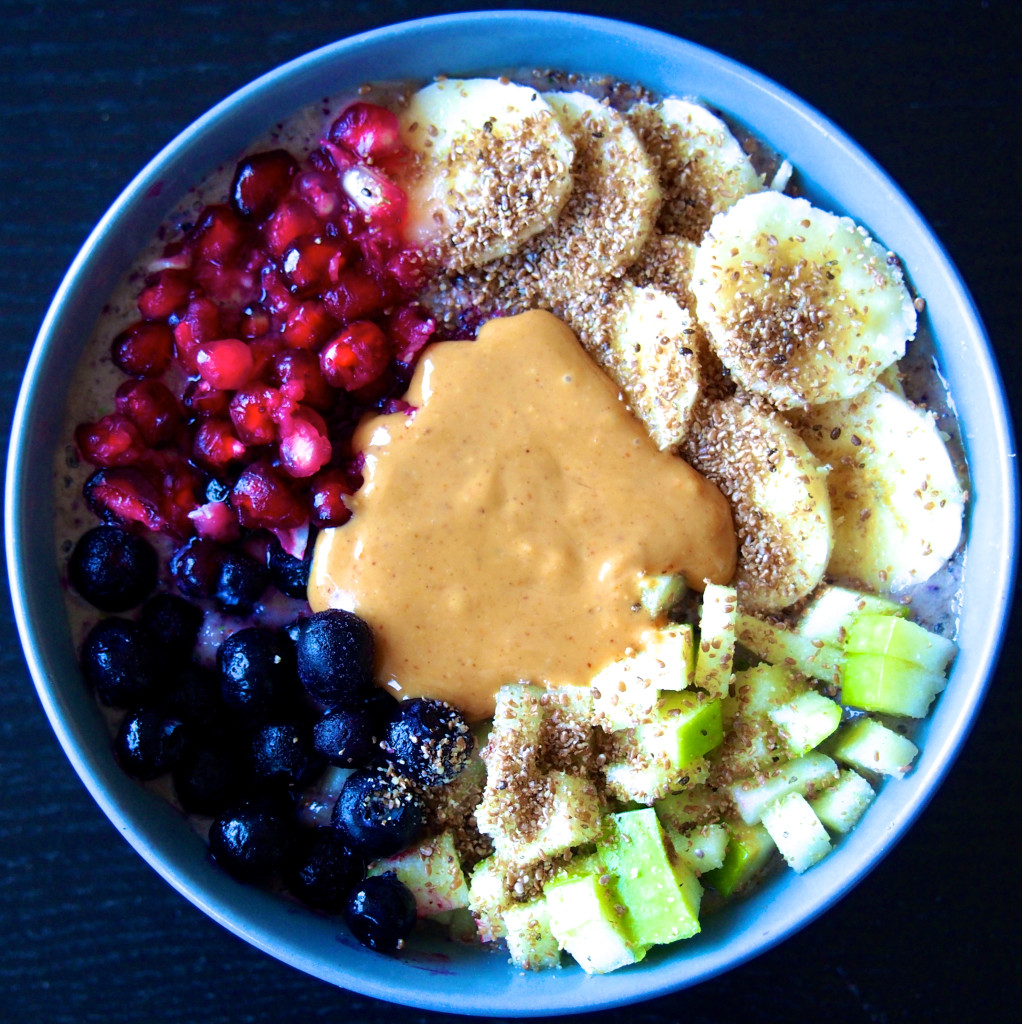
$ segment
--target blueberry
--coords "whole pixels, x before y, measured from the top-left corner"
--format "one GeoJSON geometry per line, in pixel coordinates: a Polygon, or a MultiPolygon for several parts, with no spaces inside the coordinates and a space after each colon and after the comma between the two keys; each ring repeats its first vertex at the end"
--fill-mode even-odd
{"type": "Polygon", "coordinates": [[[400,948],[411,933],[417,918],[415,897],[410,890],[392,871],[381,875],[368,878],[352,891],[344,907],[344,918],[353,935],[365,946],[379,952],[393,952],[400,948]]]}
{"type": "Polygon", "coordinates": [[[400,704],[386,731],[385,750],[404,773],[424,785],[433,786],[450,782],[463,770],[473,747],[472,735],[461,713],[446,702],[427,698],[414,698],[400,704]]]}
{"type": "Polygon", "coordinates": [[[350,708],[344,707],[334,709],[322,717],[313,727],[313,741],[315,750],[331,764],[347,768],[366,766],[380,751],[379,743],[383,736],[383,726],[377,709],[367,702],[357,707],[350,708]]]}
{"type": "Polygon", "coordinates": [[[217,658],[221,681],[222,698],[227,707],[256,716],[263,716],[280,701],[288,687],[293,687],[294,672],[292,654],[286,641],[276,631],[262,627],[249,627],[232,634],[219,648],[217,658]]]}
{"type": "Polygon", "coordinates": [[[200,739],[187,747],[173,770],[174,788],[181,806],[189,813],[214,816],[239,799],[250,780],[243,768],[243,755],[238,745],[236,736],[225,730],[216,729],[208,732],[200,739]]]}
{"type": "Polygon", "coordinates": [[[366,622],[353,613],[335,609],[320,612],[300,620],[300,628],[296,646],[298,676],[309,695],[327,705],[356,704],[371,694],[374,648],[372,630],[366,622]]]}
{"type": "Polygon", "coordinates": [[[164,712],[190,724],[204,726],[210,725],[223,707],[220,678],[218,674],[198,664],[190,663],[180,668],[173,674],[161,707],[164,712]]]}
{"type": "Polygon", "coordinates": [[[249,745],[250,766],[253,777],[259,785],[269,788],[287,789],[307,781],[317,770],[322,768],[322,762],[313,749],[312,738],[309,729],[298,723],[290,722],[272,722],[261,725],[253,732],[249,745]]]}
{"type": "Polygon", "coordinates": [[[260,562],[246,552],[238,550],[229,550],[224,552],[220,565],[214,588],[213,595],[218,605],[226,612],[243,616],[251,613],[255,604],[264,593],[270,582],[269,572],[260,562]]]}
{"type": "Polygon", "coordinates": [[[182,594],[197,599],[212,597],[217,587],[225,551],[222,546],[211,540],[197,537],[192,539],[175,553],[171,560],[170,566],[176,583],[182,594]]]}
{"type": "Polygon", "coordinates": [[[94,687],[98,697],[102,703],[116,707],[137,708],[154,702],[164,688],[166,682],[163,658],[148,632],[139,623],[112,617],[100,621],[88,634],[82,649],[81,662],[87,682],[94,687]]]}
{"type": "Polygon", "coordinates": [[[143,709],[128,715],[122,722],[115,740],[115,753],[119,764],[126,773],[141,780],[151,780],[171,770],[179,760],[187,742],[187,729],[179,719],[166,717],[162,712],[151,709],[143,709]]]}
{"type": "Polygon", "coordinates": [[[158,561],[155,551],[147,541],[117,526],[99,526],[88,531],[77,542],[69,562],[69,579],[75,590],[91,604],[104,611],[113,612],[125,611],[140,604],[157,585],[158,561]]]}
{"type": "Polygon", "coordinates": [[[308,578],[312,563],[311,555],[305,559],[299,559],[285,552],[278,541],[274,540],[267,548],[267,565],[273,585],[286,596],[298,599],[305,599],[307,595],[308,578]]]}
{"type": "Polygon", "coordinates": [[[203,620],[203,613],[200,608],[180,596],[162,592],[151,598],[142,608],[139,619],[159,644],[168,658],[176,663],[186,662],[193,652],[203,620]]]}
{"type": "Polygon", "coordinates": [[[269,878],[282,866],[293,839],[293,825],[284,809],[266,802],[243,802],[231,808],[215,819],[209,831],[209,849],[214,860],[237,879],[248,881],[260,881],[269,878]]]}
{"type": "Polygon", "coordinates": [[[290,892],[309,906],[327,911],[337,911],[342,907],[348,894],[365,876],[365,859],[350,848],[339,833],[326,826],[302,832],[284,868],[284,879],[290,892]]]}
{"type": "Polygon", "coordinates": [[[355,771],[345,782],[333,812],[332,824],[354,848],[372,858],[388,856],[405,848],[417,837],[423,824],[424,812],[422,801],[407,779],[371,767],[355,771]]]}

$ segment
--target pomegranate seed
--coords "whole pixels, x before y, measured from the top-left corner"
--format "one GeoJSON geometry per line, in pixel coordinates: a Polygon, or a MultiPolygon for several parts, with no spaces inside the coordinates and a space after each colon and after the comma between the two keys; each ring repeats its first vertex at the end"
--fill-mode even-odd
{"type": "Polygon", "coordinates": [[[411,293],[421,290],[426,285],[427,269],[427,262],[424,256],[420,251],[413,249],[403,249],[389,256],[386,260],[384,268],[385,273],[390,277],[404,290],[411,293]]]}
{"type": "Polygon", "coordinates": [[[227,392],[213,388],[207,381],[201,379],[189,383],[185,388],[182,400],[185,407],[195,415],[210,416],[216,416],[226,414],[230,405],[231,397],[227,392]]]}
{"type": "Polygon", "coordinates": [[[85,484],[84,491],[87,502],[94,512],[106,521],[115,520],[124,523],[137,523],[152,531],[160,531],[166,526],[159,510],[158,494],[155,486],[136,466],[101,469],[94,473],[85,484]]]}
{"type": "Polygon", "coordinates": [[[262,282],[263,292],[262,290],[261,304],[273,314],[279,317],[286,318],[296,306],[296,300],[282,274],[274,270],[270,270],[264,274],[262,282]]]}
{"type": "Polygon", "coordinates": [[[435,321],[426,314],[422,307],[415,304],[410,304],[399,307],[388,316],[386,323],[386,329],[396,347],[396,358],[402,363],[411,364],[424,346],[429,342],[435,331],[435,321]]]}
{"type": "Polygon", "coordinates": [[[207,298],[197,298],[188,303],[188,307],[173,328],[175,353],[178,362],[187,373],[192,374],[197,373],[196,355],[199,345],[224,337],[225,332],[221,326],[219,309],[216,304],[207,298]]]}
{"type": "Polygon", "coordinates": [[[213,387],[225,390],[236,390],[244,386],[251,378],[254,364],[252,352],[248,344],[238,339],[229,338],[212,341],[199,347],[196,353],[196,363],[200,376],[213,387]]]}
{"type": "Polygon", "coordinates": [[[285,348],[282,338],[278,335],[270,335],[253,340],[250,345],[253,362],[252,380],[268,380],[272,374],[275,359],[285,348]]]}
{"type": "Polygon", "coordinates": [[[326,290],[323,294],[324,304],[331,314],[344,324],[377,314],[387,307],[396,297],[392,290],[363,271],[352,269],[348,269],[334,288],[326,290]]]}
{"type": "Polygon", "coordinates": [[[237,166],[230,192],[234,208],[243,216],[260,220],[271,212],[289,188],[291,181],[298,169],[297,161],[283,148],[246,156],[237,166]]]}
{"type": "Polygon", "coordinates": [[[230,401],[229,412],[237,434],[241,441],[247,445],[264,445],[273,443],[277,438],[278,431],[275,416],[279,411],[282,399],[278,389],[259,384],[253,384],[238,391],[230,401]]]}
{"type": "Polygon", "coordinates": [[[241,525],[252,528],[265,527],[270,529],[299,527],[307,521],[307,512],[289,484],[282,475],[265,462],[250,466],[244,470],[232,490],[231,503],[237,511],[241,525]]]}
{"type": "Polygon", "coordinates": [[[403,241],[398,229],[390,225],[374,224],[356,236],[355,240],[371,273],[378,277],[384,273],[388,262],[402,249],[403,241]]]}
{"type": "Polygon", "coordinates": [[[254,305],[243,310],[239,323],[239,333],[242,337],[250,339],[257,338],[269,333],[272,328],[272,321],[269,312],[260,305],[254,305]]]}
{"type": "Polygon", "coordinates": [[[312,409],[305,409],[294,415],[286,415],[281,419],[279,450],[280,460],[284,469],[290,476],[300,478],[310,477],[325,465],[332,457],[332,447],[327,436],[326,426],[321,417],[312,409]]]}
{"type": "Polygon", "coordinates": [[[299,198],[293,197],[284,200],[264,225],[264,236],[267,247],[273,256],[281,257],[294,240],[303,235],[315,235],[322,232],[323,227],[311,208],[299,198]]]}
{"type": "Polygon", "coordinates": [[[205,208],[200,219],[190,234],[189,239],[198,258],[211,262],[222,264],[230,262],[240,249],[244,241],[244,226],[238,214],[229,206],[220,204],[209,206],[205,208]]]}
{"type": "Polygon", "coordinates": [[[245,261],[246,264],[225,266],[218,262],[200,261],[195,269],[195,278],[198,285],[207,297],[217,302],[221,307],[225,306],[239,308],[259,299],[261,292],[261,266],[257,265],[262,261],[262,256],[255,260],[256,267],[250,266],[251,260],[245,261]]]}
{"type": "Polygon", "coordinates": [[[348,106],[333,123],[329,132],[330,141],[347,147],[364,159],[377,159],[405,149],[400,142],[398,117],[385,108],[375,104],[359,101],[348,106]]]}
{"type": "Polygon", "coordinates": [[[378,170],[363,164],[358,164],[342,172],[341,181],[342,188],[349,199],[369,221],[399,226],[404,222],[407,211],[407,198],[403,191],[378,170]]]}
{"type": "Polygon", "coordinates": [[[146,451],[143,439],[136,425],[125,416],[116,413],[108,415],[93,423],[82,423],[75,429],[75,441],[83,458],[94,465],[103,467],[126,466],[137,462],[146,451]]]}
{"type": "Polygon", "coordinates": [[[346,390],[354,390],[376,380],[386,368],[391,354],[389,341],[383,331],[375,324],[368,321],[357,321],[351,324],[324,347],[320,354],[320,364],[325,376],[330,383],[346,390]]]}
{"type": "Polygon", "coordinates": [[[196,460],[215,469],[221,469],[243,457],[247,447],[235,436],[231,421],[217,417],[205,420],[199,425],[193,440],[193,453],[196,460]]]}
{"type": "Polygon", "coordinates": [[[304,560],[309,547],[310,533],[309,523],[305,522],[300,526],[288,529],[277,528],[272,531],[276,537],[285,553],[296,559],[304,560]]]}
{"type": "Polygon", "coordinates": [[[181,411],[172,392],[162,382],[151,380],[129,380],[120,385],[115,394],[116,410],[131,420],[137,426],[146,445],[152,448],[167,446],[175,442],[183,422],[181,411]]]}
{"type": "Polygon", "coordinates": [[[318,172],[310,171],[302,174],[296,180],[296,190],[308,203],[322,221],[329,221],[341,206],[341,198],[327,176],[318,172]]]}
{"type": "Polygon", "coordinates": [[[191,287],[191,277],[187,270],[169,268],[158,272],[152,282],[141,293],[138,300],[138,307],[143,316],[148,319],[165,319],[188,303],[191,287]]]}
{"type": "Polygon", "coordinates": [[[288,345],[298,349],[317,348],[327,340],[337,329],[338,323],[326,310],[322,302],[308,302],[297,304],[288,316],[283,329],[283,336],[288,345]]]}
{"type": "Polygon", "coordinates": [[[318,356],[314,353],[306,350],[291,350],[279,354],[275,359],[272,372],[273,378],[294,401],[303,403],[322,412],[328,411],[332,408],[337,394],[323,374],[318,356]]]}
{"type": "Polygon", "coordinates": [[[342,469],[333,468],[320,471],[311,482],[309,494],[311,521],[314,525],[324,528],[343,525],[351,517],[351,511],[343,499],[353,494],[356,488],[346,473],[342,469]]]}
{"type": "Polygon", "coordinates": [[[204,480],[202,474],[178,452],[173,450],[164,450],[151,453],[150,462],[150,473],[155,475],[159,494],[159,505],[162,516],[166,523],[165,531],[183,537],[192,533],[194,528],[188,516],[204,499],[204,480]]]}
{"type": "Polygon", "coordinates": [[[188,513],[188,517],[192,523],[199,538],[224,543],[229,543],[240,538],[240,527],[234,510],[225,502],[210,501],[188,513]]]}
{"type": "Polygon", "coordinates": [[[132,376],[147,377],[159,377],[169,368],[174,350],[174,337],[170,328],[165,322],[153,321],[140,321],[116,336],[111,347],[112,360],[122,371],[132,376]]]}
{"type": "Polygon", "coordinates": [[[305,298],[317,293],[330,284],[335,284],[348,260],[344,247],[338,241],[327,238],[306,236],[296,239],[283,255],[283,271],[295,294],[305,298]]]}

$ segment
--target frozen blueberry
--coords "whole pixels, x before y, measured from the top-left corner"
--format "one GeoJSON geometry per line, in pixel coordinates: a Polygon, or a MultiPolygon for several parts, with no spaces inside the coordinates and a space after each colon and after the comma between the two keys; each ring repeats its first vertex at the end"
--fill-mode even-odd
{"type": "Polygon", "coordinates": [[[289,685],[293,687],[294,671],[291,651],[287,642],[276,631],[262,627],[249,627],[232,634],[219,648],[217,658],[221,681],[221,692],[224,703],[227,707],[256,716],[264,716],[283,696],[289,685]]]}
{"type": "Polygon", "coordinates": [[[473,737],[461,713],[455,708],[443,701],[425,698],[414,698],[400,704],[386,731],[385,749],[402,772],[425,786],[439,785],[452,781],[463,769],[473,749],[473,737]]]}
{"type": "Polygon", "coordinates": [[[154,703],[164,689],[166,682],[163,658],[148,632],[138,623],[119,618],[112,617],[101,620],[89,633],[83,646],[81,660],[86,679],[94,688],[101,703],[117,707],[135,708],[154,703]]]}
{"type": "Polygon", "coordinates": [[[115,740],[115,752],[119,764],[126,773],[141,780],[151,780],[171,770],[179,760],[187,741],[187,729],[179,719],[166,717],[160,710],[144,709],[128,715],[122,722],[115,740]]]}
{"type": "Polygon", "coordinates": [[[332,824],[354,848],[372,858],[388,856],[401,850],[414,841],[422,828],[424,813],[422,801],[406,778],[372,768],[356,770],[345,782],[333,812],[332,824]]]}
{"type": "Polygon", "coordinates": [[[104,611],[115,612],[125,611],[140,604],[154,588],[157,582],[158,562],[155,551],[146,540],[116,526],[99,526],[88,531],[79,539],[71,555],[68,572],[71,584],[90,604],[104,611]]]}
{"type": "Polygon", "coordinates": [[[292,894],[310,906],[327,911],[339,911],[353,887],[363,880],[365,873],[365,859],[350,848],[340,834],[328,826],[302,831],[284,868],[284,880],[292,894]]]}
{"type": "Polygon", "coordinates": [[[306,599],[308,580],[312,562],[311,554],[307,559],[299,559],[285,552],[279,542],[275,540],[267,547],[267,565],[273,585],[285,595],[297,599],[306,599]]]}
{"type": "Polygon", "coordinates": [[[174,662],[179,664],[188,660],[193,652],[203,620],[203,613],[200,608],[183,598],[174,594],[162,593],[151,598],[142,608],[139,620],[162,647],[167,657],[174,662]]]}
{"type": "Polygon", "coordinates": [[[190,540],[173,555],[170,566],[176,583],[182,594],[192,598],[207,598],[213,595],[217,587],[224,555],[224,547],[208,539],[195,537],[190,540]]]}
{"type": "Polygon", "coordinates": [[[237,879],[248,881],[260,881],[269,878],[282,866],[293,838],[293,825],[284,809],[266,802],[243,802],[231,808],[215,819],[209,831],[209,848],[213,859],[237,879]]]}
{"type": "Polygon", "coordinates": [[[250,781],[243,767],[243,755],[235,735],[227,729],[214,729],[206,732],[200,739],[186,747],[173,771],[174,789],[183,808],[190,813],[205,815],[216,815],[239,799],[250,781]]]}
{"type": "Polygon", "coordinates": [[[165,713],[175,716],[187,723],[202,726],[210,725],[223,707],[220,678],[216,672],[194,663],[189,663],[174,672],[161,706],[165,713]]]}
{"type": "Polygon", "coordinates": [[[316,722],[313,729],[313,740],[316,751],[332,764],[342,767],[351,768],[366,766],[380,751],[379,743],[383,737],[383,725],[378,710],[367,702],[355,707],[342,707],[333,709],[316,722]]]}
{"type": "Polygon", "coordinates": [[[332,609],[314,614],[300,620],[296,648],[298,676],[311,697],[329,706],[357,704],[371,694],[374,648],[372,630],[366,622],[353,613],[341,610],[332,609]]]}
{"type": "Polygon", "coordinates": [[[386,953],[396,951],[410,935],[416,922],[417,915],[415,898],[409,888],[401,882],[392,871],[381,875],[370,877],[353,889],[344,907],[344,918],[353,935],[364,945],[376,951],[386,953]]]}
{"type": "Polygon", "coordinates": [[[258,785],[268,788],[288,789],[308,780],[317,768],[322,768],[322,761],[313,748],[310,730],[302,724],[292,721],[267,723],[256,728],[250,740],[249,747],[250,768],[252,775],[258,785]]]}
{"type": "Polygon", "coordinates": [[[255,605],[269,585],[270,577],[267,568],[246,552],[238,550],[227,550],[223,554],[215,584],[213,595],[219,606],[228,613],[243,616],[251,613],[255,605]]]}

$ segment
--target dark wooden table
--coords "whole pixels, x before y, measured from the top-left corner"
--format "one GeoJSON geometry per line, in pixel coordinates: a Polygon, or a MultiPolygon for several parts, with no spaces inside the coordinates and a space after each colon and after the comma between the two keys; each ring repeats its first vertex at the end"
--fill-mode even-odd
{"type": "MultiPolygon", "coordinates": [[[[3,317],[0,421],[9,423],[24,363],[47,304],[75,251],[115,195],[156,150],[216,101],[268,68],[327,42],[387,22],[486,4],[307,0],[119,2],[0,0],[0,307],[3,317]]],[[[439,1015],[403,1010],[331,988],[256,952],[212,923],[164,884],[118,836],[83,789],[50,732],[23,663],[9,608],[4,604],[0,676],[0,1020],[14,1022],[282,1022],[327,1019],[400,1022],[441,1020],[439,1015]]],[[[932,224],[974,292],[1017,409],[1022,369],[1015,304],[1019,301],[1020,168],[1015,147],[1019,83],[1019,13],[1011,0],[889,0],[885,2],[698,0],[678,3],[634,1],[552,6],[623,17],[678,34],[737,58],[794,90],[848,131],[894,176],[932,224]]],[[[980,719],[951,776],[908,836],[870,877],[822,919],[755,961],[692,990],[636,1007],[593,1015],[600,1022],[800,1021],[857,1022],[1005,1020],[1015,1016],[1020,994],[1017,979],[1022,700],[1014,677],[1021,646],[1014,630],[980,719]]]]}

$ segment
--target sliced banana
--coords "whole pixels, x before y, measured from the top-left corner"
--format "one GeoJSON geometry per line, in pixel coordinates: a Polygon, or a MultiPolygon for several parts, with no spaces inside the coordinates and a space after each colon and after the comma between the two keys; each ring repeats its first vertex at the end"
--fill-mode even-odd
{"type": "Polygon", "coordinates": [[[529,87],[492,79],[448,79],[435,82],[414,94],[400,117],[401,138],[416,156],[406,178],[399,182],[408,192],[410,216],[407,231],[412,242],[436,254],[452,271],[480,265],[518,251],[526,241],[552,224],[571,195],[574,147],[541,93],[529,87]]]}
{"type": "Polygon", "coordinates": [[[791,426],[763,403],[729,398],[700,407],[698,417],[682,448],[682,454],[697,470],[717,485],[730,502],[740,546],[736,582],[740,605],[747,612],[767,613],[783,609],[812,591],[822,579],[832,551],[833,531],[826,470],[791,426]]]}
{"type": "Polygon", "coordinates": [[[857,398],[814,407],[800,417],[801,436],[819,459],[831,466],[829,485],[834,515],[835,545],[827,575],[881,592],[895,592],[931,577],[957,549],[961,534],[965,495],[933,416],[878,385],[873,385],[857,398]]]}
{"type": "Polygon", "coordinates": [[[701,389],[701,372],[698,333],[690,314],[669,294],[653,287],[640,288],[625,280],[613,292],[597,317],[587,310],[576,316],[568,310],[568,321],[576,330],[588,351],[620,388],[634,413],[645,425],[657,447],[662,450],[676,448],[687,432],[701,389]]]}
{"type": "Polygon", "coordinates": [[[695,298],[691,289],[692,273],[697,245],[681,235],[655,233],[648,241],[637,261],[628,271],[628,278],[640,287],[653,286],[669,293],[694,316],[696,311],[695,298]]]}
{"type": "Polygon", "coordinates": [[[883,370],[902,356],[916,326],[916,311],[896,261],[851,220],[819,210],[805,200],[767,191],[744,197],[715,218],[696,254],[692,282],[699,317],[724,364],[747,390],[766,396],[777,408],[790,409],[853,397],[874,381],[883,370]]]}
{"type": "Polygon", "coordinates": [[[676,233],[698,243],[715,214],[727,208],[744,195],[762,190],[763,183],[742,147],[725,123],[700,104],[670,96],[654,106],[647,103],[636,104],[627,114],[642,143],[659,167],[660,182],[664,195],[658,225],[665,233],[676,233]]]}

